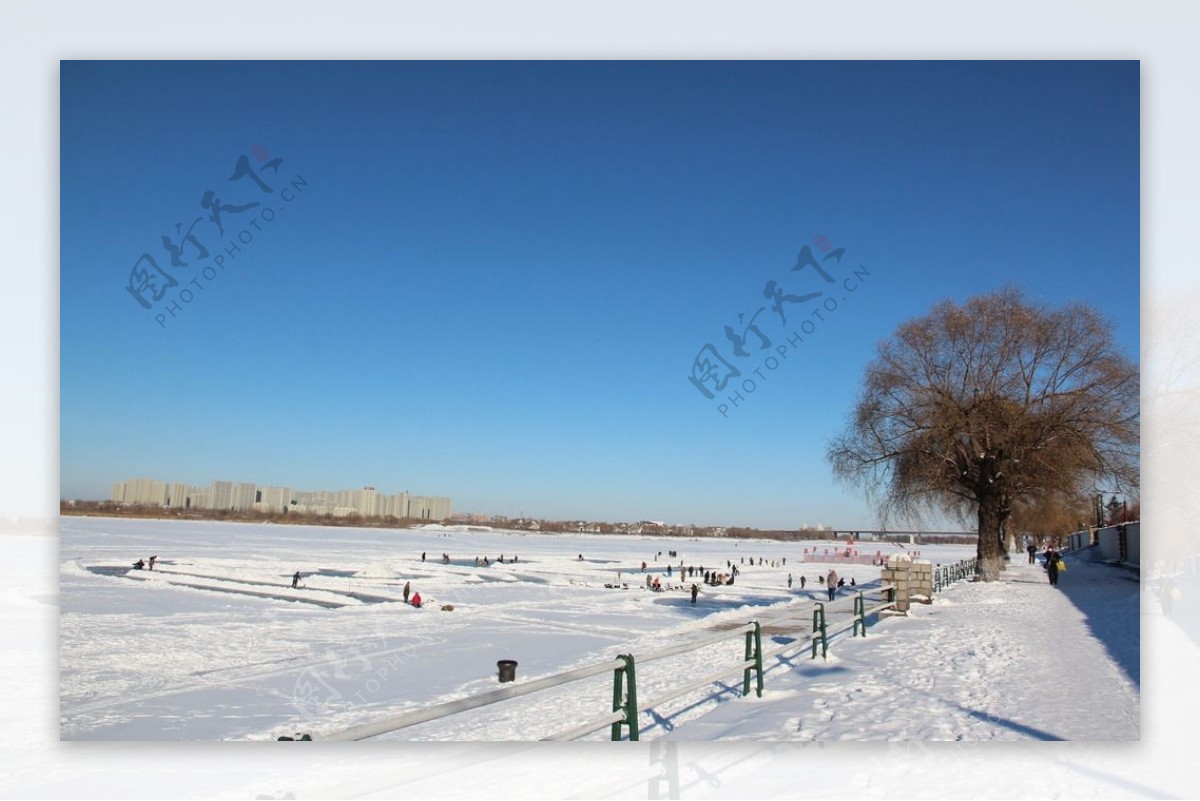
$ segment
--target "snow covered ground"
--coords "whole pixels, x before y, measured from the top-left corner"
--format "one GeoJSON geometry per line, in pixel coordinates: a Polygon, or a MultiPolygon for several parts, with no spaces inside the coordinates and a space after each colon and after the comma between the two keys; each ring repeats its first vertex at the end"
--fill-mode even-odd
{"type": "Polygon", "coordinates": [[[680,727],[669,736],[687,739],[984,741],[989,740],[1136,740],[1139,736],[1139,692],[1138,583],[1135,576],[1116,568],[1083,564],[1068,558],[1071,567],[1062,575],[1058,589],[1049,585],[1041,566],[1011,565],[999,583],[960,583],[937,597],[932,606],[915,605],[909,618],[892,618],[870,630],[867,638],[837,642],[827,661],[790,660],[767,672],[768,691],[762,699],[735,699],[697,721],[680,727]]]}
{"type": "MultiPolygon", "coordinates": [[[[804,543],[530,534],[440,527],[400,530],[66,518],[62,525],[60,645],[61,736],[71,740],[271,739],[304,731],[318,738],[404,712],[497,688],[496,660],[516,659],[519,682],[610,660],[620,653],[644,654],[757,620],[765,622],[765,646],[796,644],[767,662],[766,696],[741,699],[738,673],[645,712],[640,720],[643,739],[877,740],[1132,739],[1138,738],[1137,583],[1131,574],[1105,567],[1079,565],[1053,590],[1037,567],[1014,566],[999,585],[960,584],[908,618],[886,618],[864,639],[837,640],[828,660],[809,661],[803,638],[814,601],[825,595],[816,578],[829,567],[802,563],[804,543]],[[679,563],[709,569],[736,564],[742,572],[733,586],[704,587],[695,607],[678,575],[679,563]],[[1089,688],[1090,704],[1058,689],[1066,677],[1089,688]],[[426,599],[422,610],[400,602],[405,581],[426,599]],[[133,560],[158,554],[157,570],[131,570],[133,560]],[[651,593],[644,584],[649,575],[676,589],[651,593]],[[304,576],[298,589],[289,585],[296,569],[304,576]]],[[[610,709],[610,674],[383,735],[384,740],[537,740],[601,716],[610,709]]],[[[664,659],[638,662],[638,692],[643,704],[688,681],[736,664],[744,648],[740,637],[664,659]]],[[[839,564],[838,573],[870,593],[878,583],[877,567],[839,564]]],[[[924,548],[934,562],[951,562],[971,555],[967,545],[924,548]]],[[[851,599],[846,592],[831,607],[830,626],[849,618],[851,599]]],[[[607,739],[607,727],[589,737],[607,739]]]]}
{"type": "MultiPolygon", "coordinates": [[[[807,620],[813,600],[825,595],[816,580],[829,566],[802,564],[803,545],[770,542],[578,535],[546,535],[432,526],[420,531],[68,518],[62,522],[60,646],[61,718],[63,739],[149,740],[262,739],[303,731],[319,736],[386,716],[496,688],[496,661],[515,658],[521,681],[697,638],[759,618],[787,613],[807,620]],[[680,563],[702,569],[741,570],[734,585],[714,587],[678,578],[680,563]],[[424,608],[416,609],[401,602],[405,582],[424,597],[424,608]],[[159,555],[155,571],[130,569],[134,560],[159,555]],[[658,593],[645,588],[649,576],[672,588],[658,593]],[[687,590],[693,582],[703,587],[695,607],[687,590]],[[295,570],[304,576],[299,589],[289,587],[295,570]]],[[[611,674],[401,732],[399,739],[539,739],[603,714],[611,706],[611,674]]],[[[742,642],[731,640],[638,671],[642,698],[741,659],[742,642]]],[[[657,722],[663,731],[698,716],[732,695],[705,690],[681,701],[657,722]]],[[[878,569],[867,565],[837,566],[840,575],[869,587],[878,583],[878,569]]],[[[965,545],[925,549],[951,562],[970,554],[965,545]]],[[[832,618],[849,615],[850,596],[844,593],[832,618]]]]}
{"type": "MultiPolygon", "coordinates": [[[[1145,681],[1141,742],[939,742],[920,740],[869,743],[658,740],[598,747],[588,743],[433,743],[336,745],[304,744],[243,748],[211,743],[59,742],[56,624],[59,618],[58,586],[63,566],[82,556],[65,534],[61,549],[55,528],[32,528],[0,536],[0,629],[0,693],[5,699],[5,723],[0,730],[0,798],[89,798],[96,797],[161,798],[480,797],[503,798],[829,798],[1200,798],[1200,773],[1194,770],[1194,712],[1200,708],[1200,624],[1200,576],[1181,578],[1182,600],[1168,620],[1152,592],[1143,592],[1141,614],[1145,681]]],[[[876,625],[866,640],[834,642],[831,659],[845,666],[858,648],[884,642],[885,628],[876,625]]],[[[1090,706],[1093,689],[1067,676],[1054,689],[1077,709],[1090,706]]],[[[777,669],[768,675],[762,711],[767,714],[782,679],[777,669]]],[[[167,553],[151,529],[138,547],[139,554],[167,553]]],[[[122,545],[114,541],[110,555],[114,564],[126,562],[122,545]]],[[[921,623],[916,616],[896,628],[913,628],[921,623]]],[[[966,586],[961,584],[945,597],[952,601],[966,586]]],[[[97,548],[105,535],[84,543],[97,548]]]]}

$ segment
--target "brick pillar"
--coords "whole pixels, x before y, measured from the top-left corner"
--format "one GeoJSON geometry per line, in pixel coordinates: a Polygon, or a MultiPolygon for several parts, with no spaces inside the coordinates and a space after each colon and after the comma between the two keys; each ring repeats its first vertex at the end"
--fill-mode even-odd
{"type": "Polygon", "coordinates": [[[895,586],[895,611],[907,614],[911,601],[911,577],[912,559],[906,554],[896,554],[888,558],[886,566],[882,573],[882,580],[884,584],[890,584],[895,586]]]}
{"type": "Polygon", "coordinates": [[[916,560],[911,563],[910,576],[910,596],[913,601],[928,604],[932,603],[933,593],[933,564],[927,560],[916,560]]]}

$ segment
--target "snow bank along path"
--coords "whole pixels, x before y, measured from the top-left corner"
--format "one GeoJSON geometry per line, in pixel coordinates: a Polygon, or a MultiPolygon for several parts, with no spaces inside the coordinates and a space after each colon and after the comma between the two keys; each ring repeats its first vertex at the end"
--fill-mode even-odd
{"type": "Polygon", "coordinates": [[[827,661],[810,661],[805,653],[792,660],[779,660],[767,670],[764,698],[733,699],[697,720],[676,727],[667,738],[703,740],[1131,740],[1139,738],[1138,581],[1122,569],[1071,559],[1058,588],[1050,587],[1040,566],[1010,565],[999,583],[957,583],[928,606],[917,605],[909,618],[890,618],[869,630],[868,638],[836,641],[827,661]]]}

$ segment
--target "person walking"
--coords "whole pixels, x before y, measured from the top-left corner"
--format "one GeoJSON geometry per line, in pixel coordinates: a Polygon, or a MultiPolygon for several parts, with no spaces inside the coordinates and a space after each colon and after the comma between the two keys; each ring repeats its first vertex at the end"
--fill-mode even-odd
{"type": "Polygon", "coordinates": [[[292,588],[297,588],[301,576],[299,571],[296,571],[292,578],[292,585],[291,583],[292,588]]]}
{"type": "Polygon", "coordinates": [[[828,596],[828,599],[831,603],[835,598],[837,587],[838,577],[835,570],[831,569],[825,579],[828,596]]]}
{"type": "Polygon", "coordinates": [[[691,587],[691,605],[695,606],[699,590],[699,584],[693,583],[691,587]]]}
{"type": "Polygon", "coordinates": [[[403,588],[403,599],[404,603],[408,603],[410,595],[411,587],[410,582],[407,580],[403,588]]]}
{"type": "Polygon", "coordinates": [[[1058,582],[1059,572],[1059,554],[1051,548],[1047,550],[1046,559],[1046,569],[1051,586],[1056,586],[1058,582]]]}
{"type": "Polygon", "coordinates": [[[787,579],[787,585],[790,591],[791,587],[792,589],[793,582],[793,578],[791,573],[789,573],[787,579]]]}
{"type": "Polygon", "coordinates": [[[1026,548],[1028,555],[1028,564],[1032,565],[1036,563],[1036,551],[1037,549],[1035,544],[1031,543],[1026,548]]]}
{"type": "Polygon", "coordinates": [[[800,578],[800,586],[801,590],[804,590],[806,583],[806,578],[803,574],[800,578]]]}

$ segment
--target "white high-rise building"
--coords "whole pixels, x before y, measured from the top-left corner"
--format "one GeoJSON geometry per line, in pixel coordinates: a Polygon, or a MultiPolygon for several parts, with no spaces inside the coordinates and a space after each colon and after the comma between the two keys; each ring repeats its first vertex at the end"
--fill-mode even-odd
{"type": "Polygon", "coordinates": [[[170,484],[168,496],[168,505],[172,508],[187,508],[189,495],[188,487],[185,483],[176,482],[170,484]]]}
{"type": "Polygon", "coordinates": [[[233,483],[229,481],[213,480],[211,487],[211,508],[215,509],[228,510],[232,508],[233,498],[233,483]]]}
{"type": "Polygon", "coordinates": [[[379,500],[373,487],[367,487],[360,490],[350,491],[350,506],[359,514],[365,517],[373,517],[379,515],[377,502],[379,500]]]}
{"type": "Polygon", "coordinates": [[[427,518],[426,498],[423,496],[410,496],[408,503],[408,512],[405,516],[410,518],[423,519],[427,518]]]}
{"type": "Polygon", "coordinates": [[[166,483],[147,478],[133,478],[111,484],[111,500],[118,503],[200,509],[280,511],[347,516],[413,518],[429,520],[447,519],[452,513],[451,499],[443,496],[414,496],[406,491],[387,495],[379,494],[373,486],[355,490],[293,492],[287,487],[258,487],[253,483],[215,480],[208,486],[190,486],[181,482],[166,483]]]}
{"type": "Polygon", "coordinates": [[[231,508],[235,510],[242,511],[253,509],[256,499],[256,487],[254,483],[244,482],[234,484],[231,495],[231,508]]]}
{"type": "Polygon", "coordinates": [[[408,516],[409,496],[406,490],[405,492],[397,493],[390,495],[384,497],[380,512],[381,516],[390,516],[398,518],[404,518],[408,516]]]}
{"type": "Polygon", "coordinates": [[[451,498],[442,496],[426,497],[426,502],[429,513],[428,518],[434,520],[443,520],[451,516],[451,498]]]}
{"type": "Polygon", "coordinates": [[[124,503],[162,506],[166,504],[167,494],[167,484],[148,478],[134,478],[125,483],[124,503]]]}
{"type": "Polygon", "coordinates": [[[283,487],[262,487],[257,490],[258,503],[254,507],[263,511],[274,512],[287,511],[291,500],[291,493],[289,488],[283,487]]]}
{"type": "Polygon", "coordinates": [[[189,488],[190,508],[197,509],[213,509],[211,488],[206,486],[192,486],[189,488]]]}

